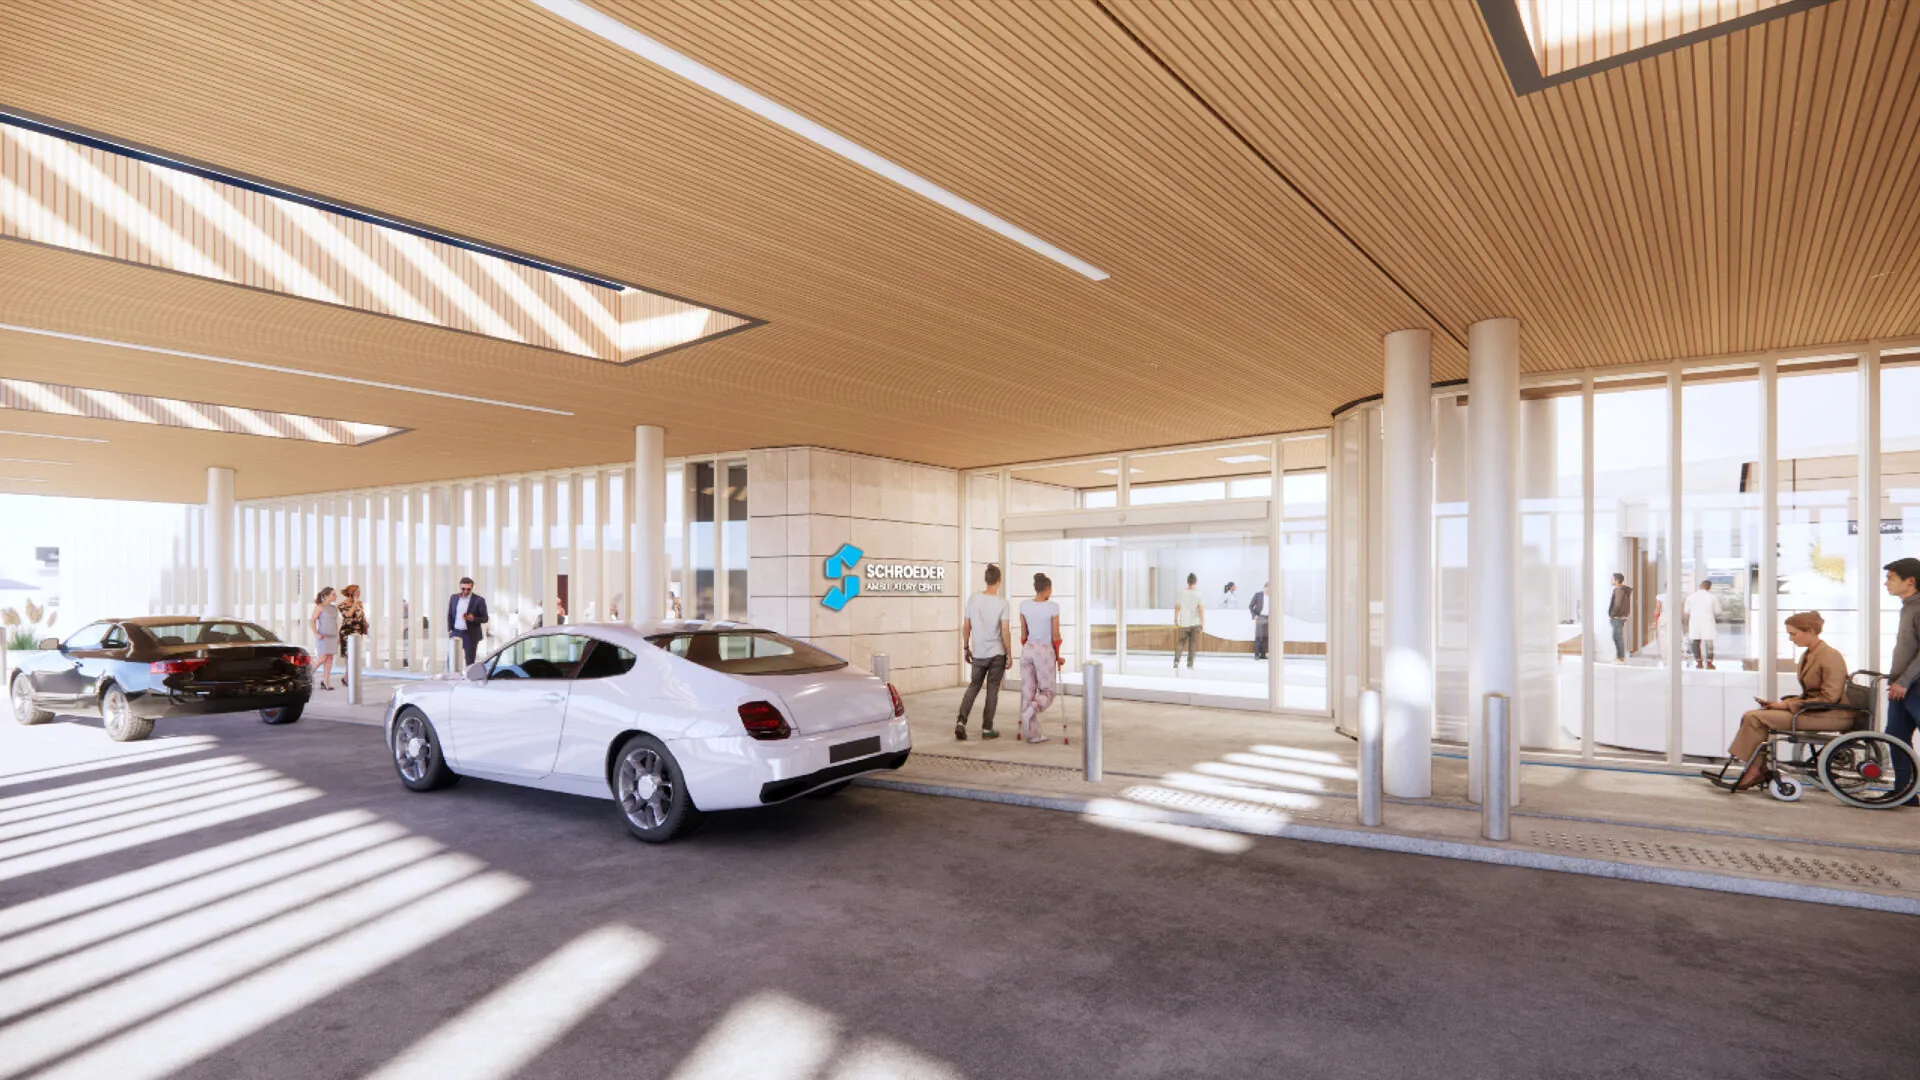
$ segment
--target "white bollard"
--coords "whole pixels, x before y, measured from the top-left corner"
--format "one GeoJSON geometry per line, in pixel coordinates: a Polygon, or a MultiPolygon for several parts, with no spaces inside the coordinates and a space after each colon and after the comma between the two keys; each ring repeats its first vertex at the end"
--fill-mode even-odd
{"type": "Polygon", "coordinates": [[[1379,826],[1382,822],[1383,763],[1384,724],[1381,691],[1369,688],[1360,695],[1358,802],[1360,823],[1367,826],[1379,826]]]}
{"type": "Polygon", "coordinates": [[[1512,787],[1510,698],[1500,693],[1489,693],[1484,696],[1482,737],[1483,771],[1483,836],[1488,840],[1504,841],[1510,838],[1510,806],[1512,787]]]}
{"type": "Polygon", "coordinates": [[[888,653],[873,653],[869,665],[870,671],[878,678],[884,682],[890,681],[890,663],[888,653]]]}
{"type": "Polygon", "coordinates": [[[1102,712],[1103,667],[1098,661],[1088,661],[1083,664],[1083,752],[1085,781],[1100,782],[1103,778],[1103,747],[1102,712]]]}
{"type": "Polygon", "coordinates": [[[363,704],[363,682],[366,666],[364,653],[368,639],[366,635],[351,635],[348,639],[348,704],[356,706],[363,704]]]}

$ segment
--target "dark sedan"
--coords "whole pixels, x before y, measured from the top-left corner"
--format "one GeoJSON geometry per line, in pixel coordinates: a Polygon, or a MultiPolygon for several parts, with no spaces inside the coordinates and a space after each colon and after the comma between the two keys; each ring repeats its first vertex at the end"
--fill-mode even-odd
{"type": "Polygon", "coordinates": [[[98,711],[110,738],[123,742],[145,739],[158,718],[181,715],[258,711],[265,723],[282,724],[297,721],[311,695],[311,656],[305,649],[282,642],[258,625],[238,620],[197,620],[177,615],[93,622],[61,642],[50,639],[42,643],[44,652],[22,658],[9,686],[14,717],[24,725],[50,720],[57,711],[98,711]]]}

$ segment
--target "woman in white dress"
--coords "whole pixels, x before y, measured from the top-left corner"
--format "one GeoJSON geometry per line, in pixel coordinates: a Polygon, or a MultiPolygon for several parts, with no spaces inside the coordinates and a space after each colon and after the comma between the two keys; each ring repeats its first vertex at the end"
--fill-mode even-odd
{"type": "Polygon", "coordinates": [[[334,661],[339,647],[341,623],[339,610],[334,603],[335,589],[326,586],[317,595],[309,620],[309,627],[315,637],[313,665],[315,676],[320,680],[322,689],[331,690],[330,680],[334,661]]]}
{"type": "Polygon", "coordinates": [[[1034,577],[1035,598],[1021,602],[1019,609],[1022,635],[1021,668],[1021,710],[1022,736],[1030,743],[1046,742],[1047,738],[1041,733],[1039,716],[1053,703],[1056,692],[1058,671],[1063,662],[1059,650],[1061,639],[1058,604],[1051,601],[1051,581],[1044,573],[1036,573],[1034,577]]]}

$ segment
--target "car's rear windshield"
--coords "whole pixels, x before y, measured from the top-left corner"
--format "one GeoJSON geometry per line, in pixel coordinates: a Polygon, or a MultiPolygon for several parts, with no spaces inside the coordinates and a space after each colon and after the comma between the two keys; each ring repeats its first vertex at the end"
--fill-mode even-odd
{"type": "Polygon", "coordinates": [[[723,630],[668,633],[650,636],[649,642],[675,655],[713,670],[735,675],[773,675],[818,672],[844,667],[847,661],[807,644],[769,631],[723,630]]]}
{"type": "Polygon", "coordinates": [[[153,638],[157,644],[164,646],[233,643],[274,642],[279,639],[258,625],[237,621],[225,620],[221,621],[186,621],[177,623],[140,625],[136,627],[153,638]]]}

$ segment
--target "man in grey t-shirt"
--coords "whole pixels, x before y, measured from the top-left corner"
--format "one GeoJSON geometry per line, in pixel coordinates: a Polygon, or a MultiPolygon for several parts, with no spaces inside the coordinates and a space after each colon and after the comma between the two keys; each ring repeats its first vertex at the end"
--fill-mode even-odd
{"type": "Polygon", "coordinates": [[[1007,667],[1009,654],[1008,624],[1009,612],[1007,601],[1000,595],[1001,571],[997,565],[989,564],[985,569],[985,590],[969,597],[965,608],[962,631],[966,658],[971,668],[971,678],[960,705],[955,730],[956,740],[965,741],[972,707],[984,684],[987,696],[983,708],[982,739],[998,738],[993,726],[1001,684],[1007,667]]]}

